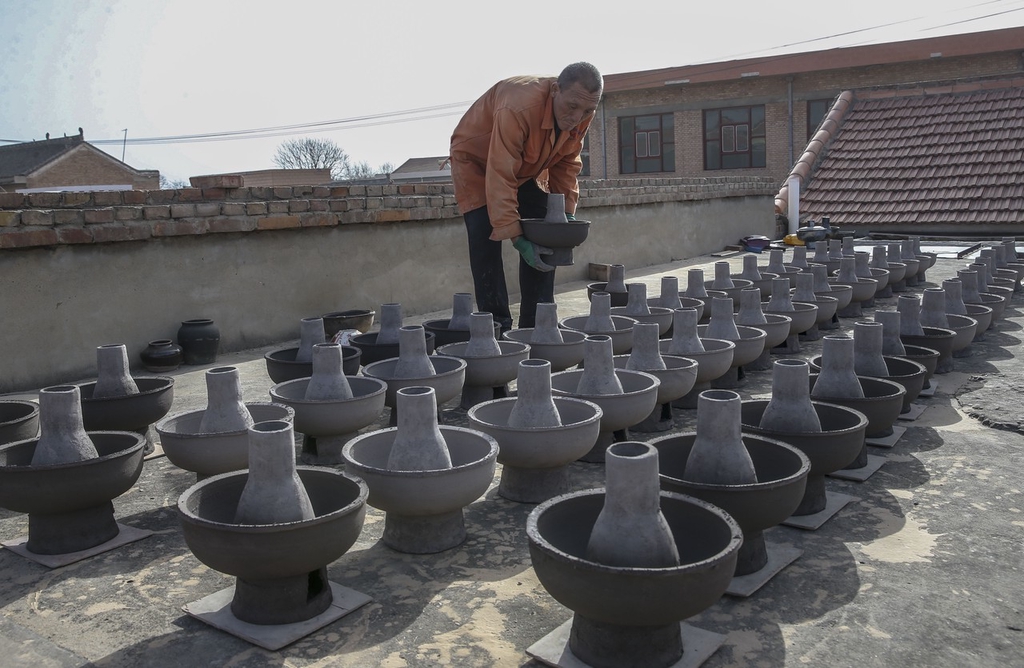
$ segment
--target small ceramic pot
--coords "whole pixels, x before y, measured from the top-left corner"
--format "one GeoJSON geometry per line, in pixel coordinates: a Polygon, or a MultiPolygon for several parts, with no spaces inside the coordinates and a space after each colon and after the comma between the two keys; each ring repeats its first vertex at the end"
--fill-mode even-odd
{"type": "Polygon", "coordinates": [[[172,371],[178,368],[184,361],[183,348],[169,339],[157,339],[149,342],[147,346],[140,354],[141,361],[145,369],[150,372],[157,373],[172,371]]]}
{"type": "Polygon", "coordinates": [[[177,340],[182,349],[184,363],[188,365],[198,365],[212,363],[216,361],[220,340],[220,331],[212,319],[203,318],[183,321],[177,333],[177,340]]]}

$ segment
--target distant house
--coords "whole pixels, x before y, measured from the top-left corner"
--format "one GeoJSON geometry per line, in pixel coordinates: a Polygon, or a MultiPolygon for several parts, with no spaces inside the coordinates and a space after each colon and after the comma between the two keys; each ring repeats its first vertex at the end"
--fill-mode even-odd
{"type": "Polygon", "coordinates": [[[780,184],[775,213],[787,217],[789,201],[787,175],[800,178],[799,217],[829,216],[833,224],[909,232],[949,233],[996,223],[1005,232],[1024,230],[1024,60],[1024,26],[997,30],[606,75],[603,99],[587,138],[591,178],[710,177],[741,174],[773,177],[780,184]]]}
{"type": "Polygon", "coordinates": [[[193,187],[285,187],[311,185],[323,185],[331,182],[331,168],[307,169],[289,169],[275,168],[270,169],[250,171],[230,172],[190,177],[190,182],[193,187]]]}
{"type": "Polygon", "coordinates": [[[410,158],[390,174],[391,181],[396,183],[423,182],[450,182],[452,178],[450,164],[447,156],[436,157],[410,158]]]}
{"type": "Polygon", "coordinates": [[[0,146],[0,192],[119,190],[140,190],[159,189],[159,170],[138,170],[87,143],[80,128],[79,135],[0,146]]]}
{"type": "Polygon", "coordinates": [[[447,156],[412,158],[407,160],[400,166],[390,173],[382,173],[364,177],[343,179],[331,182],[331,185],[381,185],[419,183],[450,183],[452,179],[450,166],[447,156]]]}

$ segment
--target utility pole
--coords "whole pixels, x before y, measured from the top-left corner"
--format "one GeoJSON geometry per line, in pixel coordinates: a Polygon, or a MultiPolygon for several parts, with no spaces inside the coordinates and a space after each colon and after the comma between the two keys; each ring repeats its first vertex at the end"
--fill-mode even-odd
{"type": "Polygon", "coordinates": [[[122,162],[124,162],[125,156],[126,146],[127,132],[127,128],[125,128],[124,130],[123,128],[124,136],[123,142],[122,157],[122,162]]]}

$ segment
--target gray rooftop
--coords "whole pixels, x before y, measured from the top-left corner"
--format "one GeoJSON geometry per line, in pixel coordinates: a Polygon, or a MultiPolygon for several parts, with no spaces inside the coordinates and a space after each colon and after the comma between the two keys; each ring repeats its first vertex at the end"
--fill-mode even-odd
{"type": "MultiPolygon", "coordinates": [[[[891,450],[872,448],[887,463],[864,483],[827,478],[827,489],[857,498],[815,532],[779,526],[765,532],[769,541],[799,548],[804,554],[749,599],[724,598],[687,623],[725,635],[725,643],[704,666],[918,666],[1024,666],[1024,549],[1024,506],[1020,471],[1024,470],[1024,416],[1019,399],[1024,379],[1015,353],[1022,351],[1022,296],[1015,295],[1000,324],[955,361],[955,371],[937,377],[936,395],[916,401],[925,409],[891,450]]],[[[159,451],[147,460],[139,483],[113,503],[120,523],[154,531],[147,539],[53,571],[0,549],[0,653],[3,666],[387,666],[536,666],[525,650],[572,616],[541,587],[532,569],[524,527],[532,506],[507,502],[492,489],[465,510],[469,539],[460,547],[432,555],[398,554],[380,543],[384,514],[369,507],[362,533],[354,548],[328,567],[331,580],[373,597],[367,606],[277,652],[265,651],[186,616],[181,607],[231,584],[231,579],[202,565],[185,546],[177,519],[176,498],[195,481],[194,475],[174,467],[159,451]]],[[[271,384],[261,355],[270,348],[220,356],[215,365],[235,365],[242,371],[246,401],[267,401],[271,384]]],[[[174,412],[204,408],[207,365],[176,370],[174,412]]],[[[686,269],[701,266],[710,277],[716,257],[704,257],[627,273],[627,282],[643,281],[657,295],[662,274],[686,277],[686,269]]],[[[587,312],[586,284],[575,282],[557,294],[560,318],[587,312]]],[[[603,467],[579,462],[572,465],[573,486],[583,489],[602,485],[603,467]]],[[[4,510],[0,512],[0,540],[12,540],[27,533],[27,516],[4,510]]],[[[740,391],[744,398],[768,396],[770,372],[751,372],[740,391]]],[[[938,285],[969,260],[940,259],[928,273],[928,286],[938,285]]],[[[695,428],[695,411],[676,410],[675,433],[695,428]]],[[[450,403],[442,413],[447,424],[466,425],[465,411],[450,403]]],[[[800,357],[820,355],[821,341],[805,344],[800,357]]],[[[406,324],[446,316],[443,312],[406,320],[406,324]]],[[[893,308],[896,300],[879,300],[876,308],[893,308]]],[[[853,319],[842,319],[843,332],[852,330],[853,319]]],[[[662,435],[635,433],[639,441],[662,435]]],[[[369,430],[386,426],[386,415],[369,430]]]]}

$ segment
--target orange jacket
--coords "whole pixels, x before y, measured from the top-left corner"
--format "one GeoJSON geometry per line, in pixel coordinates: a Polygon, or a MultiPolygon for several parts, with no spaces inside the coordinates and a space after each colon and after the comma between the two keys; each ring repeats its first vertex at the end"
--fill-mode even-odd
{"type": "Polygon", "coordinates": [[[551,89],[557,78],[522,76],[499,81],[470,107],[457,125],[451,138],[450,155],[455,194],[460,213],[465,213],[486,205],[493,229],[490,239],[498,241],[522,235],[518,211],[517,188],[528,180],[540,177],[547,171],[549,192],[565,195],[566,213],[575,213],[579,195],[577,178],[582,166],[580,158],[584,137],[592,119],[588,117],[568,132],[561,132],[556,141],[551,89]]]}

